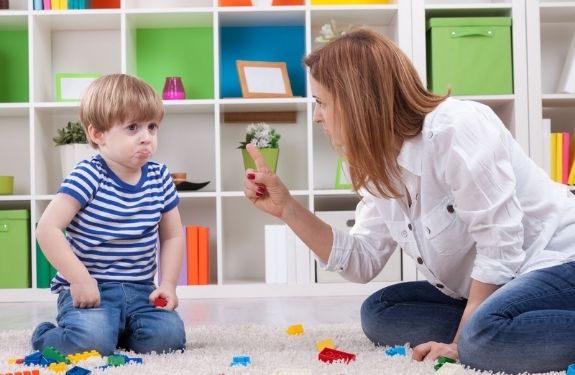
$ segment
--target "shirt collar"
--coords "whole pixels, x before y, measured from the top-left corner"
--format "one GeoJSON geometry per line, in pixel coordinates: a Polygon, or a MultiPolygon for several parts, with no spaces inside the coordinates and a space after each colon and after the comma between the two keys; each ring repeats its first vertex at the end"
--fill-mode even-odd
{"type": "Polygon", "coordinates": [[[421,131],[418,135],[412,138],[404,140],[404,141],[397,159],[399,166],[404,169],[417,176],[421,176],[422,168],[422,161],[423,139],[421,131]]]}

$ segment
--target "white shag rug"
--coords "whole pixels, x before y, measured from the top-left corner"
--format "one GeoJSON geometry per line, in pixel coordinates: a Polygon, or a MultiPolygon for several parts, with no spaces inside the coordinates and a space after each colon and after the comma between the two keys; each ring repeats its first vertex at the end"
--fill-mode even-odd
{"type": "MultiPolygon", "coordinates": [[[[409,357],[387,356],[384,352],[386,348],[376,347],[364,336],[359,324],[304,326],[304,335],[288,336],[285,328],[256,325],[200,326],[186,329],[187,337],[187,345],[185,353],[175,353],[164,355],[136,355],[132,353],[118,352],[132,356],[137,356],[143,359],[143,365],[130,365],[102,370],[96,368],[97,363],[86,364],[82,367],[92,370],[92,374],[133,374],[137,375],[184,374],[230,375],[235,374],[261,374],[272,375],[276,369],[309,369],[311,374],[412,375],[431,375],[435,373],[432,361],[420,362],[411,361],[409,357]],[[317,341],[331,338],[339,350],[356,354],[356,360],[347,364],[339,363],[327,364],[318,360],[317,341]],[[246,355],[251,357],[251,366],[230,366],[233,356],[246,355]]],[[[13,330],[0,332],[0,374],[25,370],[25,366],[7,364],[10,358],[22,358],[32,352],[30,342],[31,330],[13,330]]],[[[491,374],[466,369],[466,374],[491,374]]],[[[54,374],[46,369],[42,369],[40,374],[54,374]]],[[[560,375],[566,372],[551,372],[546,375],[560,375]]]]}

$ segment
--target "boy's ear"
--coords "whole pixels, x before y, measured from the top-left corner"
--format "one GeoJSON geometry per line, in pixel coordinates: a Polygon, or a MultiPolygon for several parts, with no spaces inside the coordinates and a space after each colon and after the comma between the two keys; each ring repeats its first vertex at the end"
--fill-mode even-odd
{"type": "Polygon", "coordinates": [[[92,142],[100,146],[102,141],[103,132],[99,130],[97,130],[91,123],[87,128],[88,132],[88,136],[92,142]]]}

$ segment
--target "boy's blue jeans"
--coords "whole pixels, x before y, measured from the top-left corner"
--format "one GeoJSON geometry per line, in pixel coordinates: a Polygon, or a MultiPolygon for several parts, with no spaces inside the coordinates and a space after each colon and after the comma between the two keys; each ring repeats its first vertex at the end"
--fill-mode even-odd
{"type": "Polygon", "coordinates": [[[41,323],[35,330],[32,336],[32,345],[35,350],[41,350],[51,345],[65,355],[94,349],[103,355],[111,355],[117,347],[141,353],[148,353],[154,351],[158,353],[185,349],[185,335],[184,324],[176,312],[155,308],[149,301],[149,295],[155,288],[153,284],[118,283],[117,282],[99,284],[100,294],[100,307],[85,309],[74,308],[70,290],[63,290],[58,296],[58,306],[57,327],[47,322],[41,323]]]}
{"type": "MultiPolygon", "coordinates": [[[[568,365],[575,362],[575,262],[530,272],[520,276],[501,287],[485,301],[465,324],[458,341],[458,352],[461,363],[476,369],[498,371],[514,374],[525,372],[533,373],[565,370],[568,365]]],[[[369,339],[378,345],[399,345],[410,343],[412,347],[427,341],[451,343],[457,331],[467,301],[450,298],[425,281],[397,283],[373,294],[362,304],[361,317],[363,330],[369,339]]]]}

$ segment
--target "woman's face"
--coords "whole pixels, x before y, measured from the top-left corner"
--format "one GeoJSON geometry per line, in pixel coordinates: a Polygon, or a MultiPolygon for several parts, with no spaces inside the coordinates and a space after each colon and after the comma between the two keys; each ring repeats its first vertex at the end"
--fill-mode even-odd
{"type": "Polygon", "coordinates": [[[331,142],[335,145],[340,144],[337,141],[337,134],[335,120],[335,105],[333,97],[327,90],[326,88],[319,83],[312,77],[310,77],[310,83],[312,94],[316,102],[313,113],[313,121],[318,124],[321,125],[326,135],[330,138],[331,142]]]}

